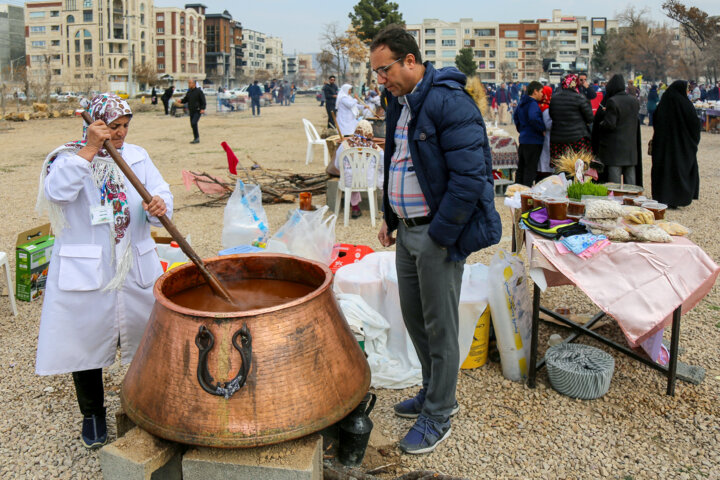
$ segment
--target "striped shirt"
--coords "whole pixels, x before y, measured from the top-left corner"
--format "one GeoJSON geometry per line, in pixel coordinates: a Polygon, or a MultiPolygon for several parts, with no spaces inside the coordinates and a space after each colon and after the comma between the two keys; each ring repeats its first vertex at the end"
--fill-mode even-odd
{"type": "Polygon", "coordinates": [[[408,136],[408,125],[411,118],[411,112],[404,95],[397,99],[402,106],[400,115],[394,134],[395,150],[391,159],[389,175],[388,197],[391,208],[400,218],[411,218],[427,216],[431,213],[417,178],[409,149],[408,136]]]}

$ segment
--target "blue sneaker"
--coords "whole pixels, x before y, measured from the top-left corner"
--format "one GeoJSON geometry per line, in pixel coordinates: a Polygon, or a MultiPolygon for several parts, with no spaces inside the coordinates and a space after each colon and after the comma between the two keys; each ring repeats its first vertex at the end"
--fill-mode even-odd
{"type": "Polygon", "coordinates": [[[451,434],[451,427],[450,420],[443,422],[437,422],[421,414],[406,436],[399,442],[398,446],[404,452],[410,454],[422,454],[432,452],[438,444],[445,440],[451,434]]]}
{"type": "MultiPolygon", "coordinates": [[[[426,389],[422,388],[416,396],[398,403],[394,405],[394,411],[396,415],[405,418],[417,418],[422,411],[426,395],[426,389]]],[[[459,404],[456,402],[450,413],[451,416],[456,414],[459,410],[459,404]]]]}
{"type": "Polygon", "coordinates": [[[81,436],[84,446],[89,449],[93,449],[98,448],[106,444],[108,439],[106,420],[105,415],[90,415],[83,418],[82,432],[81,436]]]}

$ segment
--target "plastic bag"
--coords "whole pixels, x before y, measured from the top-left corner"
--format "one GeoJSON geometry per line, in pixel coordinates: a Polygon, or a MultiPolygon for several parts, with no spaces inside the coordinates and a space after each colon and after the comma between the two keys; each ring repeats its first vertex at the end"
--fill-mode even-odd
{"type": "Polygon", "coordinates": [[[492,259],[488,272],[489,293],[488,297],[494,329],[501,360],[503,376],[510,380],[520,382],[527,378],[530,349],[532,318],[532,304],[523,262],[518,256],[501,250],[492,259]]]}
{"type": "Polygon", "coordinates": [[[305,211],[295,210],[288,221],[268,240],[266,251],[294,255],[309,259],[318,261],[326,265],[330,265],[338,255],[335,246],[335,231],[336,215],[329,215],[326,219],[322,219],[330,208],[326,205],[314,211],[305,211]]]}
{"type": "Polygon", "coordinates": [[[241,245],[249,245],[256,241],[265,242],[269,230],[267,216],[262,205],[262,196],[260,187],[256,185],[246,185],[238,179],[236,186],[225,208],[222,235],[222,244],[225,249],[241,245]]]}
{"type": "Polygon", "coordinates": [[[550,197],[559,198],[563,198],[567,196],[567,188],[571,182],[566,178],[564,172],[557,175],[552,175],[542,180],[532,187],[532,191],[550,197]]]}

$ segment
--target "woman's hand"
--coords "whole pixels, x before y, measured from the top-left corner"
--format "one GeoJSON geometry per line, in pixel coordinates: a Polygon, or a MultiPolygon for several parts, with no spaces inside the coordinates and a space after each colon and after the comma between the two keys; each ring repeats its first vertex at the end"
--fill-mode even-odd
{"type": "Polygon", "coordinates": [[[158,217],[166,214],[167,210],[164,200],[158,196],[153,196],[151,202],[148,204],[142,201],[142,206],[147,213],[152,216],[158,217]]]}
{"type": "Polygon", "coordinates": [[[78,153],[79,156],[91,162],[98,151],[102,149],[105,140],[111,140],[111,131],[110,129],[103,120],[97,120],[88,126],[86,134],[86,146],[81,149],[78,153]]]}

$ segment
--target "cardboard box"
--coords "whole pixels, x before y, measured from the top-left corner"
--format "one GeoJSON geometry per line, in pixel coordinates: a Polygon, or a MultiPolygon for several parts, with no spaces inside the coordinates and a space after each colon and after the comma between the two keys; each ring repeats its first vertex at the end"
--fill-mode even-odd
{"type": "Polygon", "coordinates": [[[18,234],[16,245],[16,299],[30,302],[41,298],[44,293],[50,259],[54,242],[54,238],[51,234],[49,223],[18,234]]]}

